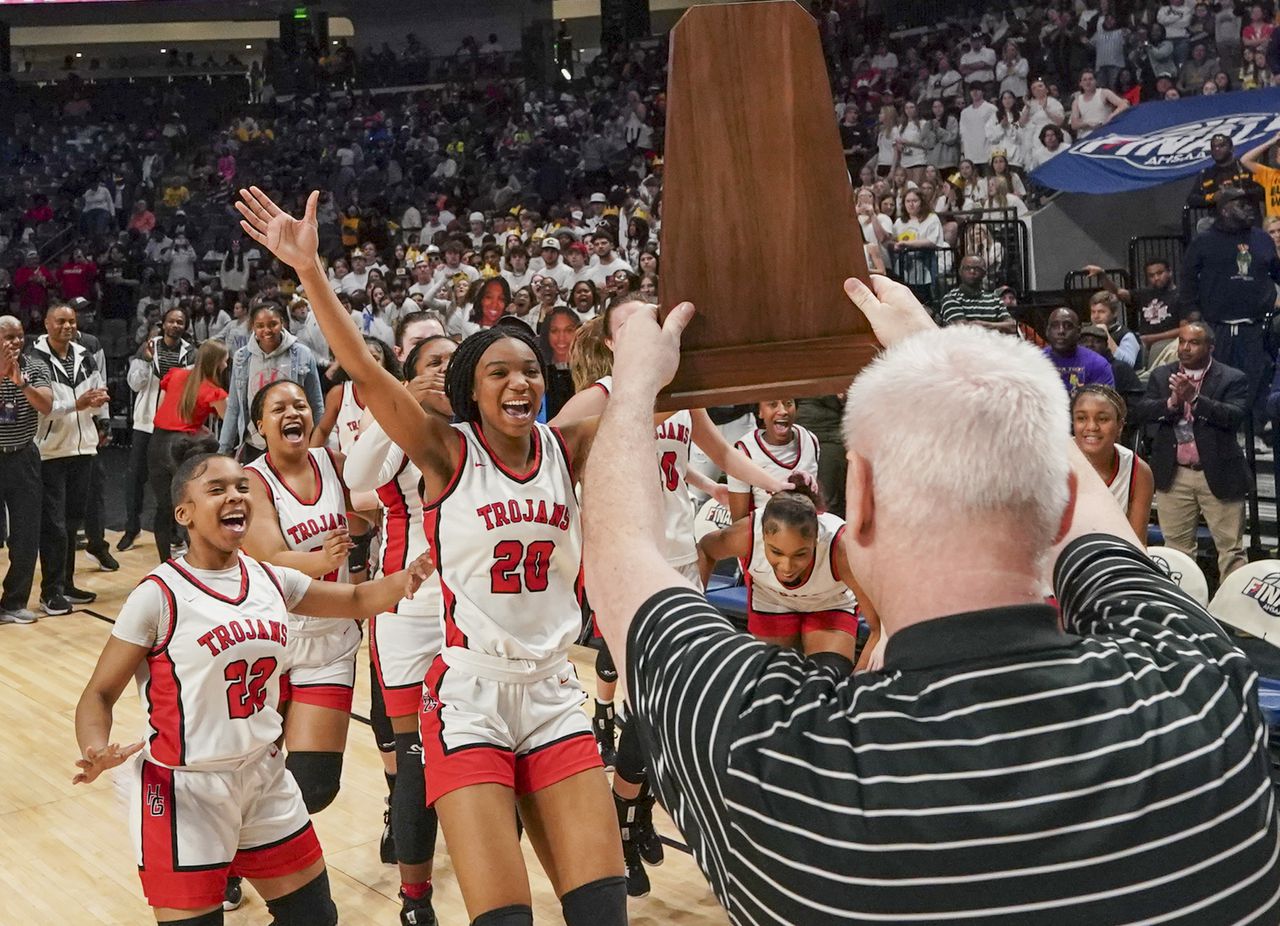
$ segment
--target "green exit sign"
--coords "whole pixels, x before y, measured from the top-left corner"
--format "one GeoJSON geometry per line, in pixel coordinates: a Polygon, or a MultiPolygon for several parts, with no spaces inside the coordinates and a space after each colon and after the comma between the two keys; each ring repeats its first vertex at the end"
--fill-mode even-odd
{"type": "Polygon", "coordinates": [[[293,18],[296,20],[300,20],[307,19],[309,15],[307,7],[298,7],[293,9],[293,18]]]}

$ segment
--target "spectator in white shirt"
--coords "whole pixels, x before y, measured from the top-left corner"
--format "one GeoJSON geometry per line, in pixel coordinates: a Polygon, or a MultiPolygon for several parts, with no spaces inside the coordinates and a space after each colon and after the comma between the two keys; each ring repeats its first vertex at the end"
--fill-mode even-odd
{"type": "Polygon", "coordinates": [[[996,52],[984,44],[984,36],[980,33],[974,33],[970,40],[970,48],[960,57],[959,70],[967,85],[992,83],[995,79],[995,69],[997,62],[996,52]]]}
{"type": "Polygon", "coordinates": [[[425,257],[421,257],[415,262],[412,273],[414,281],[407,290],[410,296],[421,294],[424,298],[433,291],[433,277],[434,273],[429,260],[425,257]]]}
{"type": "Polygon", "coordinates": [[[963,96],[963,76],[953,68],[949,57],[944,53],[939,53],[933,72],[926,82],[923,96],[926,100],[960,98],[963,96]]]}
{"type": "Polygon", "coordinates": [[[1066,120],[1066,112],[1061,103],[1049,94],[1047,85],[1043,79],[1037,78],[1030,83],[1030,92],[1024,111],[1024,119],[1027,126],[1037,133],[1044,125],[1051,124],[1061,128],[1066,120]]]}
{"type": "Polygon", "coordinates": [[[603,289],[611,275],[619,270],[632,271],[630,265],[613,251],[616,245],[613,233],[607,228],[600,225],[592,235],[592,244],[597,261],[590,269],[590,278],[596,285],[598,289],[603,289]]]}
{"type": "Polygon", "coordinates": [[[1125,48],[1127,30],[1119,25],[1114,14],[1108,12],[1090,40],[1095,49],[1095,71],[1098,82],[1104,88],[1113,89],[1119,72],[1126,67],[1125,48]]]}
{"type": "Polygon", "coordinates": [[[83,202],[82,219],[85,233],[96,235],[105,234],[114,227],[114,219],[116,210],[114,196],[103,180],[100,178],[83,193],[83,202]]]}
{"type": "Polygon", "coordinates": [[[479,248],[483,245],[486,234],[485,219],[483,212],[476,211],[469,214],[469,223],[470,229],[468,236],[471,242],[473,248],[479,248]]]}
{"type": "Polygon", "coordinates": [[[1005,43],[1001,60],[996,65],[995,76],[999,83],[999,88],[1002,93],[1006,91],[1012,92],[1017,98],[1022,99],[1027,95],[1028,86],[1029,62],[1020,52],[1016,43],[1011,40],[1005,43]]]}
{"type": "Polygon", "coordinates": [[[557,236],[548,236],[543,239],[541,244],[542,266],[537,273],[554,279],[559,290],[568,290],[575,278],[575,269],[562,259],[561,244],[557,236]]]}
{"type": "Polygon", "coordinates": [[[420,234],[423,228],[423,220],[420,212],[414,205],[409,205],[402,214],[401,223],[402,241],[408,244],[420,234]]]}
{"type": "Polygon", "coordinates": [[[507,250],[503,262],[502,276],[506,279],[512,292],[517,291],[530,283],[533,275],[529,268],[529,257],[528,252],[523,245],[514,245],[507,250]]]}
{"type": "Polygon", "coordinates": [[[472,281],[479,279],[480,274],[475,268],[462,261],[464,247],[461,242],[452,239],[445,243],[443,250],[444,263],[436,271],[435,278],[436,282],[451,279],[458,274],[462,274],[472,281]]]}
{"type": "Polygon", "coordinates": [[[357,292],[364,292],[368,283],[369,274],[366,257],[362,251],[356,251],[351,258],[351,270],[346,275],[342,276],[339,282],[339,291],[351,295],[357,292]]]}
{"type": "Polygon", "coordinates": [[[1098,87],[1095,74],[1091,69],[1086,69],[1081,73],[1079,85],[1080,91],[1072,101],[1071,126],[1077,138],[1083,137],[1110,121],[1116,114],[1130,107],[1128,101],[1120,97],[1110,90],[1098,87]]]}
{"type": "Polygon", "coordinates": [[[1155,21],[1164,28],[1166,38],[1173,43],[1175,61],[1179,67],[1188,58],[1189,46],[1189,32],[1194,12],[1193,5],[1186,0],[1171,0],[1158,8],[1155,21]]]}
{"type": "Polygon", "coordinates": [[[985,164],[989,159],[989,143],[987,137],[988,124],[996,120],[998,114],[997,107],[984,99],[984,94],[981,84],[969,87],[970,105],[965,107],[960,113],[959,122],[962,156],[977,164],[985,164]]]}
{"type": "Polygon", "coordinates": [[[875,53],[870,60],[872,67],[883,72],[891,69],[896,70],[899,64],[897,55],[889,49],[886,43],[881,42],[876,46],[875,53]]]}
{"type": "Polygon", "coordinates": [[[1033,143],[1027,158],[1026,170],[1033,171],[1065,149],[1062,130],[1058,126],[1047,124],[1042,127],[1038,136],[1033,143]]]}
{"type": "Polygon", "coordinates": [[[180,234],[175,237],[172,247],[163,256],[164,262],[168,264],[167,282],[172,286],[183,279],[193,283],[197,278],[196,273],[197,253],[188,240],[185,235],[180,234]]]}

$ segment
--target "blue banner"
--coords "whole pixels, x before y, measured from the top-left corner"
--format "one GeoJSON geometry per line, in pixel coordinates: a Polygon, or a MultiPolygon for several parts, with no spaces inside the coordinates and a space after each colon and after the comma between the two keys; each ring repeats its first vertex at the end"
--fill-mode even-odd
{"type": "Polygon", "coordinates": [[[1232,137],[1237,158],[1280,132],[1280,87],[1146,103],[1128,109],[1030,174],[1033,180],[1051,189],[1068,192],[1111,193],[1141,189],[1195,174],[1213,163],[1209,151],[1211,136],[1221,133],[1232,137]]]}

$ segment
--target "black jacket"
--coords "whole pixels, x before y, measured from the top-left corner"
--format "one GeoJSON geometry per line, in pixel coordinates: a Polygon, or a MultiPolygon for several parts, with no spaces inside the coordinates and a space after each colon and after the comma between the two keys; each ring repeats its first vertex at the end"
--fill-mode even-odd
{"type": "MultiPolygon", "coordinates": [[[[1200,459],[1209,489],[1218,499],[1244,499],[1252,481],[1237,436],[1249,408],[1247,381],[1243,372],[1214,360],[1205,376],[1193,412],[1193,427],[1200,459]]],[[[1170,411],[1167,404],[1170,395],[1169,378],[1180,366],[1176,362],[1156,367],[1151,373],[1143,399],[1135,405],[1135,417],[1139,423],[1154,423],[1156,427],[1150,461],[1157,491],[1166,491],[1171,487],[1177,469],[1175,425],[1183,413],[1181,408],[1170,411]]]]}

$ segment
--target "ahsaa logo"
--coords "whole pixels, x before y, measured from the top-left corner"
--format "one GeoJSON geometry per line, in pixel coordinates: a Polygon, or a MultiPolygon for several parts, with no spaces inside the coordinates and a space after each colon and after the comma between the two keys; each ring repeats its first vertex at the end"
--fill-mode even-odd
{"type": "Polygon", "coordinates": [[[1242,589],[1242,594],[1254,600],[1263,611],[1274,617],[1280,617],[1280,573],[1270,573],[1260,578],[1253,579],[1242,589]]]}
{"type": "Polygon", "coordinates": [[[1078,156],[1101,160],[1119,160],[1139,170],[1159,171],[1210,159],[1210,141],[1213,135],[1224,134],[1232,138],[1237,154],[1280,132],[1280,115],[1275,112],[1245,113],[1184,123],[1141,134],[1111,133],[1100,132],[1072,146],[1070,152],[1078,156]]]}

